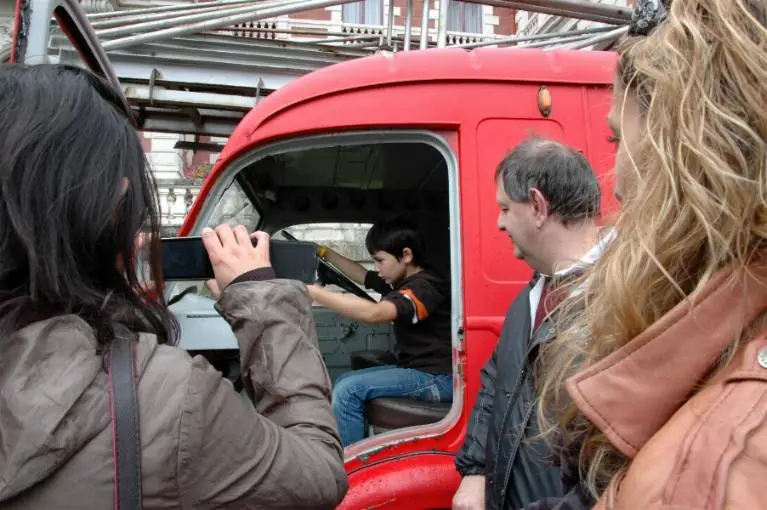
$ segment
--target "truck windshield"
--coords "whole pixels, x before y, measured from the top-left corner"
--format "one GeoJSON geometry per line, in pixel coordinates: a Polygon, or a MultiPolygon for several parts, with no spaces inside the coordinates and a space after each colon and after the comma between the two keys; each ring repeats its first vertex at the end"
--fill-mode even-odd
{"type": "Polygon", "coordinates": [[[251,232],[257,228],[260,220],[260,215],[247,196],[238,182],[234,181],[225,192],[220,201],[216,205],[206,225],[213,228],[221,224],[227,224],[231,226],[243,225],[251,232]]]}

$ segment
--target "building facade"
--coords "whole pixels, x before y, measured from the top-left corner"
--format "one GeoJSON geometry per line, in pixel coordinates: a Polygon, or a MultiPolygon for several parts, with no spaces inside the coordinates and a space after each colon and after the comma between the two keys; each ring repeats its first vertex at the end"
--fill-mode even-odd
{"type": "MultiPolygon", "coordinates": [[[[153,132],[142,132],[143,144],[157,181],[165,235],[173,235],[181,224],[205,177],[215,161],[218,154],[215,150],[179,148],[185,142],[197,145],[222,145],[227,139],[204,136],[197,137],[153,132]]],[[[280,39],[310,41],[328,38],[328,34],[378,35],[369,41],[376,46],[385,45],[388,31],[390,0],[363,0],[356,2],[282,16],[267,20],[236,25],[224,31],[238,37],[280,39]]],[[[450,1],[448,8],[447,45],[479,42],[516,34],[516,10],[458,1],[450,1]]],[[[412,49],[417,49],[421,34],[424,1],[428,1],[428,39],[431,45],[436,43],[440,0],[415,0],[412,15],[412,49]]],[[[390,50],[401,51],[405,29],[407,0],[393,0],[392,34],[394,41],[390,50]]],[[[355,232],[361,231],[358,227],[352,227],[355,232]]]]}

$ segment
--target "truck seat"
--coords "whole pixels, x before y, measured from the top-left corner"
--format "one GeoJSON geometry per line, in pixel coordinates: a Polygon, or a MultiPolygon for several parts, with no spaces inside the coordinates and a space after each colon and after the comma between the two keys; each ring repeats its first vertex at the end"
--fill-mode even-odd
{"type": "MultiPolygon", "coordinates": [[[[377,433],[384,431],[439,422],[449,412],[452,403],[434,403],[419,401],[402,397],[384,397],[371,400],[366,405],[365,415],[369,426],[377,433]]],[[[396,357],[390,351],[372,350],[351,352],[351,370],[357,370],[375,366],[396,364],[396,357]]]]}
{"type": "Polygon", "coordinates": [[[434,423],[439,421],[447,415],[452,405],[450,402],[440,403],[423,402],[405,398],[387,398],[376,398],[367,402],[365,415],[369,426],[373,427],[376,432],[434,423]]]}

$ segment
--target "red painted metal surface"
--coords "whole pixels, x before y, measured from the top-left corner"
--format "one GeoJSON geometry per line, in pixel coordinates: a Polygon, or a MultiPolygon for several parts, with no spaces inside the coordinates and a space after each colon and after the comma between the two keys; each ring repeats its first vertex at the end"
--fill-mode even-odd
{"type": "Polygon", "coordinates": [[[452,465],[453,456],[431,453],[425,453],[416,457],[403,457],[369,466],[363,469],[354,470],[349,473],[349,483],[354,489],[337,509],[341,510],[380,508],[390,510],[400,510],[450,508],[455,486],[460,482],[460,478],[452,465]],[[417,485],[411,482],[417,480],[417,485]]]}
{"type": "Polygon", "coordinates": [[[18,39],[21,31],[21,12],[22,0],[16,0],[14,11],[13,19],[11,27],[12,27],[10,53],[9,63],[16,63],[16,56],[18,39]]]}
{"type": "MultiPolygon", "coordinates": [[[[602,52],[543,52],[535,50],[491,49],[468,51],[447,49],[410,52],[361,59],[319,70],[270,95],[245,117],[231,137],[193,205],[179,235],[186,235],[199,214],[205,197],[224,169],[240,156],[271,142],[309,134],[385,128],[422,128],[437,132],[449,142],[459,162],[459,190],[465,349],[456,354],[463,365],[465,396],[457,423],[437,436],[396,443],[347,461],[351,489],[341,508],[347,510],[374,508],[448,508],[459,480],[452,463],[465,435],[466,425],[480,385],[480,371],[496,344],[507,307],[531,274],[525,263],[514,259],[511,243],[496,227],[494,171],[503,154],[532,133],[557,138],[583,151],[601,178],[609,179],[614,151],[605,122],[615,67],[615,54],[602,52]],[[538,90],[544,83],[551,92],[551,114],[544,118],[538,108],[538,90]]],[[[612,208],[610,181],[603,186],[606,211],[612,208]]]]}
{"type": "MultiPolygon", "coordinates": [[[[201,190],[200,197],[204,197],[222,170],[239,155],[270,141],[303,134],[379,126],[457,126],[464,118],[485,114],[499,105],[473,91],[475,84],[550,83],[603,86],[613,84],[616,58],[613,53],[580,51],[550,52],[535,50],[485,48],[471,51],[456,49],[402,52],[392,56],[379,55],[342,63],[313,72],[270,95],[248,114],[234,131],[201,190]],[[429,99],[437,86],[455,85],[448,93],[450,100],[442,104],[429,99]],[[340,98],[344,105],[342,109],[328,112],[324,100],[340,98]],[[375,91],[384,98],[384,102],[373,102],[366,93],[375,91]],[[415,96],[403,101],[403,92],[413,92],[415,96]]],[[[202,198],[194,203],[180,232],[184,233],[199,214],[202,198]]],[[[556,118],[561,107],[555,96],[552,118],[556,118]]],[[[502,102],[513,102],[515,98],[506,94],[502,102]]]]}

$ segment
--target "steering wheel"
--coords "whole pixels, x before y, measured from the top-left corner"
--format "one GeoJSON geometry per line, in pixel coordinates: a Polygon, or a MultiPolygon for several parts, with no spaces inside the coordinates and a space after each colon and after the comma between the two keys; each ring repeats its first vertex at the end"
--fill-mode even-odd
{"type": "MultiPolygon", "coordinates": [[[[320,283],[324,285],[335,285],[356,296],[373,302],[377,302],[347,276],[331,264],[322,259],[318,259],[317,278],[320,283]]],[[[298,241],[295,237],[284,229],[281,234],[287,239],[291,241],[298,241]]]]}
{"type": "Polygon", "coordinates": [[[326,260],[319,259],[319,264],[317,270],[318,280],[324,285],[336,285],[349,292],[361,298],[374,302],[376,301],[343,273],[330,264],[326,260]]]}

